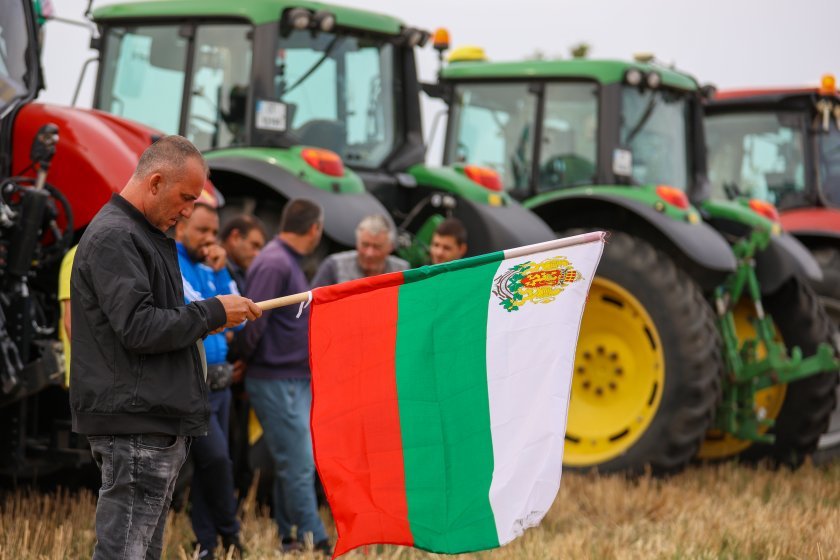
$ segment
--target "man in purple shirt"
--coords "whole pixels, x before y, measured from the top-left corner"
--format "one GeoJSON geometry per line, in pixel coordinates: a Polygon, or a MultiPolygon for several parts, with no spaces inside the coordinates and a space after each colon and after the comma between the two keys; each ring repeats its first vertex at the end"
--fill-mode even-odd
{"type": "MultiPolygon", "coordinates": [[[[303,309],[299,318],[297,305],[268,311],[264,320],[247,323],[237,338],[238,354],[247,358],[246,389],[263,430],[275,467],[274,495],[275,517],[284,553],[303,549],[304,535],[310,533],[316,549],[331,554],[331,548],[318,511],[314,483],[315,472],[309,424],[311,399],[308,336],[309,310],[303,309]],[[297,526],[296,537],[292,537],[292,526],[297,526]]],[[[323,229],[323,209],[314,202],[304,199],[295,199],[285,205],[281,219],[279,235],[267,244],[248,269],[245,291],[255,302],[307,291],[309,286],[300,264],[303,257],[313,252],[320,241],[323,229]]]]}

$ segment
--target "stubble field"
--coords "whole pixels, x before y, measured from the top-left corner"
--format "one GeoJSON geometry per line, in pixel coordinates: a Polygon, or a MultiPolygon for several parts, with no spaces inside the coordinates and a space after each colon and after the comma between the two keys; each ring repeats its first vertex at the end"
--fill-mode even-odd
{"type": "MultiPolygon", "coordinates": [[[[617,476],[565,474],[558,497],[542,525],[511,544],[497,550],[458,556],[459,560],[592,559],[840,559],[840,461],[824,467],[806,466],[796,472],[749,468],[732,464],[693,468],[677,476],[661,480],[645,476],[632,480],[617,476]]],[[[94,541],[93,523],[96,497],[90,492],[41,494],[30,490],[7,493],[0,502],[0,559],[43,560],[90,557],[94,541]]],[[[251,495],[242,503],[243,539],[251,559],[284,558],[277,550],[276,531],[265,510],[259,511],[251,495]]],[[[172,513],[168,521],[165,558],[185,560],[194,556],[189,546],[193,539],[188,516],[184,513],[172,513]]],[[[349,559],[421,559],[447,557],[395,546],[373,546],[345,555],[349,559]]],[[[311,552],[294,556],[302,560],[322,558],[311,552]]],[[[322,512],[334,537],[334,530],[327,511],[322,512]]]]}

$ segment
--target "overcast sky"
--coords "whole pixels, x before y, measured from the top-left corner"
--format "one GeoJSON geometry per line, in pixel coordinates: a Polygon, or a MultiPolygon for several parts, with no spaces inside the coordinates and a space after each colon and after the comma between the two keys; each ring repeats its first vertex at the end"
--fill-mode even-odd
{"type": "MultiPolygon", "coordinates": [[[[817,84],[822,74],[828,72],[840,75],[840,0],[707,0],[703,2],[684,0],[354,0],[337,3],[388,13],[401,18],[407,24],[433,31],[438,25],[449,28],[453,45],[481,45],[492,60],[522,59],[541,51],[548,57],[568,58],[570,47],[584,41],[591,45],[590,57],[629,59],[636,52],[652,52],[661,60],[693,74],[702,82],[712,82],[720,88],[753,86],[817,84]]],[[[70,104],[83,62],[96,54],[88,49],[89,31],[57,21],[48,23],[43,63],[48,88],[40,97],[45,101],[70,104]]],[[[80,20],[88,0],[52,0],[57,16],[80,20]]],[[[418,55],[421,79],[433,81],[437,66],[436,54],[429,45],[418,55]]],[[[95,65],[91,66],[77,104],[90,107],[95,65]]],[[[424,107],[427,127],[438,108],[427,103],[424,107]]],[[[119,2],[115,0],[96,0],[93,7],[119,2]]]]}

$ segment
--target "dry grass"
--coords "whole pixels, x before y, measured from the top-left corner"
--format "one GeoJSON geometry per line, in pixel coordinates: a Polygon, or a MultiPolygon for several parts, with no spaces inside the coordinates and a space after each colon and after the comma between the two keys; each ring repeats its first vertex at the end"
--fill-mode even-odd
{"type": "MultiPolygon", "coordinates": [[[[489,552],[463,555],[461,559],[516,560],[549,558],[592,559],[823,559],[840,558],[840,463],[820,468],[807,466],[796,472],[757,470],[731,465],[693,469],[664,481],[645,477],[638,479],[565,474],[559,497],[542,525],[506,547],[489,552]]],[[[90,557],[93,544],[94,497],[87,492],[76,495],[18,493],[7,496],[0,506],[0,558],[44,560],[90,557]]],[[[276,550],[277,541],[273,524],[264,512],[255,511],[253,498],[247,499],[242,514],[244,543],[250,552],[249,558],[283,558],[276,550]]],[[[188,517],[183,514],[170,515],[167,531],[166,557],[179,560],[193,557],[188,548],[193,539],[188,517]]],[[[346,554],[345,559],[428,559],[445,557],[398,547],[384,546],[346,554]]],[[[321,558],[313,554],[296,555],[296,559],[321,558]]]]}

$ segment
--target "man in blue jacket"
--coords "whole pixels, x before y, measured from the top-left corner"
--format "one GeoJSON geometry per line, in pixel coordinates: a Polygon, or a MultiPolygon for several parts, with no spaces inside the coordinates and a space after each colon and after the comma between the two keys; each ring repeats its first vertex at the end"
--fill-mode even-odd
{"type": "MultiPolygon", "coordinates": [[[[208,370],[207,383],[209,389],[210,419],[208,436],[194,439],[191,450],[194,466],[194,473],[190,493],[192,526],[198,542],[200,560],[212,559],[217,545],[217,538],[221,537],[226,553],[232,546],[241,553],[239,534],[240,525],[236,515],[232,462],[229,454],[228,437],[233,367],[227,360],[229,330],[208,336],[204,342],[208,370]]],[[[215,296],[231,294],[239,295],[239,291],[226,266],[226,253],[218,243],[219,221],[216,209],[199,201],[189,219],[180,221],[176,227],[175,236],[186,303],[198,301],[215,296]]]]}

